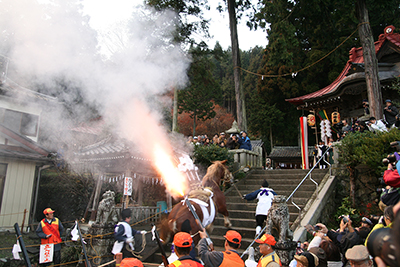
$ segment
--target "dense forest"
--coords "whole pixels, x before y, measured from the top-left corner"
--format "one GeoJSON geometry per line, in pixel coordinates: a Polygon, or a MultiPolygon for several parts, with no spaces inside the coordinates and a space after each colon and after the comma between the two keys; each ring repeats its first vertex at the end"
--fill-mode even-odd
{"type": "MultiPolygon", "coordinates": [[[[247,24],[253,29],[260,27],[266,29],[268,44],[264,47],[255,47],[247,51],[241,51],[242,84],[245,96],[248,125],[250,136],[254,138],[262,138],[268,147],[272,140],[272,145],[298,145],[298,119],[303,113],[284,100],[316,91],[330,84],[339,75],[348,59],[349,51],[352,47],[361,47],[357,30],[359,24],[356,14],[356,1],[335,0],[331,1],[277,0],[279,1],[258,1],[257,6],[250,5],[250,1],[236,1],[237,15],[238,19],[247,20],[247,24]],[[251,14],[246,17],[240,12],[253,8],[251,14]]],[[[225,110],[233,116],[230,120],[236,117],[235,91],[231,48],[224,50],[218,43],[211,49],[203,42],[197,43],[190,39],[190,50],[192,61],[189,72],[190,86],[180,91],[179,105],[181,114],[191,113],[190,118],[198,121],[196,134],[211,134],[215,129],[208,130],[203,124],[219,115],[216,113],[225,110]],[[187,104],[187,98],[193,102],[187,104]],[[200,106],[202,112],[198,112],[200,106]]],[[[386,26],[391,25],[400,28],[400,7],[397,0],[377,1],[368,0],[367,3],[372,31],[376,40],[386,26]]],[[[154,5],[162,3],[159,8],[173,8],[173,3],[181,7],[197,1],[170,0],[172,1],[149,1],[154,5]]],[[[193,128],[181,132],[190,135],[193,128]]],[[[181,9],[179,15],[188,11],[181,9]]],[[[220,9],[225,13],[223,4],[220,9]]]]}

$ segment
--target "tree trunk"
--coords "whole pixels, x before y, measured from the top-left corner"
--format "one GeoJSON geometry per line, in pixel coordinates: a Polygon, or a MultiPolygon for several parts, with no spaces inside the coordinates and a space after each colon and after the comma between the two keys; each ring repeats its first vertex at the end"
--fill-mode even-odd
{"type": "Polygon", "coordinates": [[[380,88],[380,84],[378,72],[378,64],[375,51],[375,47],[371,28],[369,22],[368,11],[366,5],[366,0],[357,0],[356,5],[356,13],[360,24],[359,29],[359,35],[363,50],[363,54],[365,66],[365,75],[370,111],[370,115],[378,119],[383,119],[382,98],[382,94],[380,88]]]}
{"type": "Polygon", "coordinates": [[[178,95],[176,87],[174,89],[174,93],[173,110],[173,119],[172,128],[172,132],[176,132],[178,131],[177,127],[178,113],[178,95]]]}
{"type": "Polygon", "coordinates": [[[240,57],[240,53],[238,40],[237,25],[236,14],[235,7],[236,9],[235,0],[228,0],[227,2],[228,6],[229,20],[231,40],[232,52],[232,57],[234,69],[235,96],[236,100],[237,120],[239,128],[243,130],[247,131],[247,122],[245,108],[245,102],[242,84],[241,79],[241,72],[240,68],[241,66],[240,57]]]}
{"type": "Polygon", "coordinates": [[[195,135],[196,121],[196,114],[194,114],[193,121],[193,138],[195,135]]]}

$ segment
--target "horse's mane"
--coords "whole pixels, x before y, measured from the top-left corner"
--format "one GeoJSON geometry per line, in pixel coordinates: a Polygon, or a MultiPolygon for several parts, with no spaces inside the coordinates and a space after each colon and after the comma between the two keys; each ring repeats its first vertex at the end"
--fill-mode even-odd
{"type": "Polygon", "coordinates": [[[203,177],[202,184],[204,186],[209,186],[210,184],[219,186],[220,179],[223,177],[225,170],[225,165],[226,160],[224,161],[217,161],[213,162],[213,164],[208,167],[206,175],[203,177]]]}

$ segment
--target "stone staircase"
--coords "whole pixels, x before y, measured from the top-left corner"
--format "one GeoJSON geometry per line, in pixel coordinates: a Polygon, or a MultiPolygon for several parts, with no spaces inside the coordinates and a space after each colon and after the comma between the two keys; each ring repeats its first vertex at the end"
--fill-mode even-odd
{"type": "MultiPolygon", "coordinates": [[[[264,170],[259,170],[255,169],[246,178],[235,184],[237,188],[231,187],[226,193],[226,199],[232,225],[232,229],[237,230],[242,236],[242,243],[240,251],[244,251],[254,239],[256,222],[255,221],[255,211],[258,200],[250,201],[243,200],[239,195],[247,194],[259,189],[264,179],[268,181],[270,187],[279,195],[289,196],[308,172],[308,170],[292,169],[264,170]]],[[[307,179],[295,194],[293,200],[300,208],[304,207],[315,191],[317,187],[310,179],[307,179]]],[[[219,214],[214,223],[214,228],[211,237],[217,250],[223,250],[224,239],[223,236],[227,230],[223,225],[223,217],[219,214]]],[[[311,178],[319,184],[327,173],[328,169],[321,170],[317,169],[312,172],[311,178]]],[[[290,227],[299,215],[299,211],[289,200],[287,204],[290,212],[290,227]]]]}
{"type": "MultiPolygon", "coordinates": [[[[225,192],[227,205],[232,225],[231,229],[238,231],[242,236],[242,241],[241,248],[238,250],[240,254],[247,248],[254,239],[256,222],[255,221],[255,212],[257,200],[249,202],[241,198],[241,195],[250,193],[260,188],[264,178],[268,181],[270,187],[279,195],[289,196],[308,172],[308,170],[294,169],[263,170],[259,169],[253,169],[246,178],[236,183],[236,188],[233,186],[225,192]]],[[[308,178],[293,196],[293,201],[302,209],[317,189],[316,185],[308,178]]],[[[223,237],[227,230],[224,226],[223,216],[218,214],[214,222],[214,228],[210,236],[214,244],[215,250],[219,251],[223,251],[224,237],[223,237]]],[[[319,184],[327,173],[328,169],[321,170],[316,168],[312,173],[311,177],[319,184]]],[[[290,212],[290,227],[299,215],[299,211],[289,200],[287,204],[290,212]]],[[[157,252],[148,262],[161,263],[161,258],[157,252]]],[[[166,246],[167,255],[170,254],[166,246]]]]}

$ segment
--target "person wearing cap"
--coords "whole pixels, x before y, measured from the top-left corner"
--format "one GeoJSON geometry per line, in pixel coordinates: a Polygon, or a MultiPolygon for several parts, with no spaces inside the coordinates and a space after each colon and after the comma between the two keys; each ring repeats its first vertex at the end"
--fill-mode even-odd
{"type": "Polygon", "coordinates": [[[135,258],[126,258],[122,260],[119,266],[120,267],[144,267],[142,262],[139,260],[135,258]]]}
{"type": "Polygon", "coordinates": [[[271,235],[269,234],[265,234],[260,238],[255,240],[255,242],[259,244],[259,250],[262,255],[262,256],[259,260],[257,267],[275,267],[282,266],[281,261],[279,257],[276,252],[275,252],[273,247],[275,246],[276,242],[275,238],[271,235]]]}
{"type": "Polygon", "coordinates": [[[225,143],[224,144],[224,146],[226,145],[227,141],[227,140],[226,136],[224,132],[221,132],[219,138],[219,144],[221,147],[221,142],[225,143]]]}
{"type": "Polygon", "coordinates": [[[191,249],[192,251],[192,247],[193,241],[191,235],[185,232],[178,232],[174,237],[173,243],[174,243],[175,252],[178,257],[178,259],[167,266],[170,267],[177,267],[181,266],[181,267],[185,266],[192,267],[199,267],[204,266],[196,259],[191,257],[190,254],[191,249]]]}
{"type": "Polygon", "coordinates": [[[241,133],[241,137],[238,141],[240,145],[239,149],[253,150],[252,149],[251,142],[249,136],[248,138],[247,133],[246,131],[242,131],[241,133]]]}
{"type": "Polygon", "coordinates": [[[59,219],[54,217],[54,211],[50,208],[46,208],[43,212],[46,217],[42,220],[41,220],[36,230],[36,234],[41,240],[41,244],[54,244],[54,248],[53,261],[54,264],[60,264],[61,260],[61,241],[62,243],[61,236],[64,231],[64,227],[59,219]]]}
{"type": "Polygon", "coordinates": [[[146,231],[137,231],[133,229],[129,224],[131,220],[132,215],[132,211],[129,209],[125,209],[121,211],[122,221],[117,224],[115,228],[114,237],[116,241],[113,246],[112,251],[114,255],[118,253],[122,252],[123,258],[134,257],[132,252],[134,249],[133,243],[135,234],[146,234],[146,231]]]}
{"type": "Polygon", "coordinates": [[[226,267],[244,267],[245,265],[239,254],[236,250],[240,247],[242,237],[237,231],[231,230],[227,231],[224,236],[225,240],[224,244],[225,250],[224,252],[214,251],[209,251],[208,249],[206,237],[207,237],[205,230],[199,232],[201,239],[198,246],[200,259],[204,262],[205,266],[214,267],[219,267],[217,266],[226,267]]]}
{"type": "Polygon", "coordinates": [[[368,267],[372,266],[373,263],[371,259],[367,248],[363,245],[357,245],[350,248],[352,249],[347,250],[345,256],[346,258],[349,262],[351,267],[368,267]]]}
{"type": "Polygon", "coordinates": [[[257,206],[256,209],[256,237],[260,233],[263,226],[264,222],[267,218],[268,213],[270,208],[271,208],[273,200],[275,195],[278,195],[272,189],[267,186],[269,186],[268,181],[264,180],[261,186],[261,188],[251,193],[244,195],[243,194],[243,198],[249,201],[253,200],[257,198],[258,200],[257,206]]]}
{"type": "Polygon", "coordinates": [[[314,254],[310,252],[304,252],[299,255],[294,255],[294,257],[297,262],[297,267],[315,267],[319,265],[319,261],[317,256],[314,254]]]}
{"type": "Polygon", "coordinates": [[[385,102],[386,106],[384,109],[384,116],[386,121],[388,125],[388,128],[392,127],[392,125],[394,125],[396,121],[396,116],[398,113],[398,111],[396,107],[392,105],[392,101],[389,99],[388,98],[385,102]]]}

